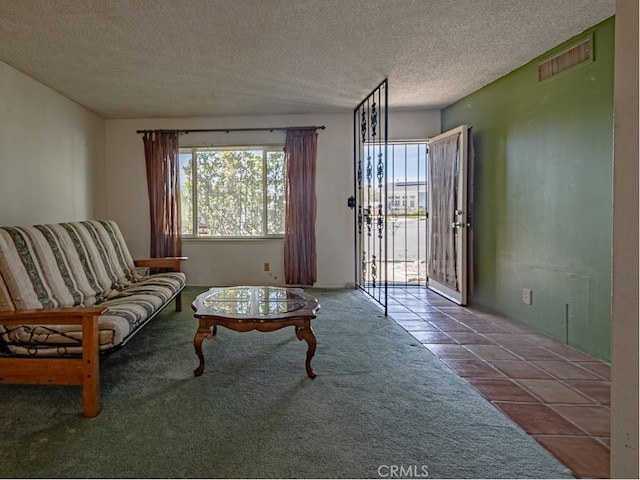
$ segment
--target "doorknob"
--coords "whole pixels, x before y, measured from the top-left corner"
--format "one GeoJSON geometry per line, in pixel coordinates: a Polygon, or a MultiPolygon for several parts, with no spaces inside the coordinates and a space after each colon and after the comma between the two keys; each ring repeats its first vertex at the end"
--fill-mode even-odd
{"type": "Polygon", "coordinates": [[[348,207],[352,209],[354,209],[356,205],[356,199],[354,196],[350,196],[348,199],[347,204],[348,207]]]}
{"type": "Polygon", "coordinates": [[[463,226],[462,222],[456,221],[454,222],[451,223],[452,228],[461,228],[463,226]]]}

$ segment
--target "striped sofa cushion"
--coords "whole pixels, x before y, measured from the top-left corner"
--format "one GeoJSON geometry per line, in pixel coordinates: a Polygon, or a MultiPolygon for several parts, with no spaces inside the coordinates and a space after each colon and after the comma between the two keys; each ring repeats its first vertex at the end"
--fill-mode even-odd
{"type": "Polygon", "coordinates": [[[4,311],[8,311],[15,310],[15,307],[12,300],[10,296],[2,275],[2,270],[0,270],[0,312],[4,311]]]}
{"type": "Polygon", "coordinates": [[[86,221],[80,222],[22,227],[0,227],[0,268],[10,296],[16,309],[66,307],[97,304],[115,295],[138,278],[133,262],[121,233],[114,221],[86,221]]]}
{"type": "MultiPolygon", "coordinates": [[[[184,287],[186,279],[183,273],[166,273],[141,277],[137,272],[123,237],[115,221],[90,221],[21,227],[0,227],[0,308],[5,310],[104,305],[109,310],[99,318],[100,349],[104,351],[120,345],[163,305],[184,287]]],[[[25,325],[10,329],[0,326],[0,336],[12,353],[37,355],[59,355],[80,353],[81,328],[77,326],[41,326],[25,325]]]]}

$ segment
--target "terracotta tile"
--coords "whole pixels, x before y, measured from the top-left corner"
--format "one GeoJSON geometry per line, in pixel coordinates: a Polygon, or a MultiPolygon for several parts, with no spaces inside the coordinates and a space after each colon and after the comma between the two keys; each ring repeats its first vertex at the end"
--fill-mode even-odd
{"type": "Polygon", "coordinates": [[[585,379],[598,380],[598,377],[572,363],[564,361],[532,361],[531,363],[545,370],[560,379],[585,379]]]}
{"type": "Polygon", "coordinates": [[[547,449],[572,471],[575,476],[579,478],[610,478],[610,455],[608,450],[595,439],[588,437],[560,436],[547,436],[541,435],[535,437],[537,441],[547,449]]]}
{"type": "Polygon", "coordinates": [[[426,302],[427,304],[432,305],[438,307],[448,308],[452,305],[451,301],[441,297],[433,297],[429,296],[431,297],[427,297],[426,302]]]}
{"type": "Polygon", "coordinates": [[[442,360],[448,365],[461,377],[488,378],[504,378],[504,376],[498,371],[493,368],[487,363],[479,359],[454,359],[446,358],[442,360]]]}
{"type": "Polygon", "coordinates": [[[580,361],[575,363],[579,366],[601,377],[606,380],[610,381],[611,377],[611,368],[610,364],[600,361],[592,361],[584,362],[580,361]]]}
{"type": "Polygon", "coordinates": [[[408,305],[408,308],[413,312],[417,314],[422,316],[423,315],[429,314],[437,311],[436,307],[430,306],[423,303],[419,305],[408,305]]]}
{"type": "Polygon", "coordinates": [[[394,314],[403,313],[412,313],[410,310],[401,304],[388,304],[387,307],[387,312],[393,317],[394,314]]]}
{"type": "Polygon", "coordinates": [[[533,333],[533,330],[523,325],[518,324],[514,322],[504,321],[499,322],[495,322],[502,328],[511,333],[520,333],[522,334],[533,333]]]}
{"type": "Polygon", "coordinates": [[[527,327],[475,306],[461,307],[426,289],[403,289],[397,288],[389,309],[390,316],[441,360],[469,382],[483,397],[492,402],[530,434],[534,434],[539,442],[580,477],[607,478],[609,473],[609,408],[599,406],[610,404],[610,365],[569,347],[558,341],[527,327]],[[596,410],[575,410],[584,407],[596,410]],[[554,402],[547,406],[541,402],[554,402]]]}
{"type": "Polygon", "coordinates": [[[409,321],[400,321],[398,322],[405,330],[410,331],[440,331],[436,327],[432,325],[428,322],[421,320],[413,320],[409,321]]]}
{"type": "Polygon", "coordinates": [[[565,380],[564,383],[577,390],[587,396],[604,405],[610,405],[610,382],[604,381],[576,380],[565,380]]]}
{"type": "Polygon", "coordinates": [[[426,299],[435,298],[433,297],[441,298],[439,295],[429,290],[425,289],[411,289],[411,292],[414,297],[419,298],[424,300],[426,299]]]}
{"type": "Polygon", "coordinates": [[[464,307],[455,305],[451,302],[447,302],[449,303],[446,305],[440,305],[439,310],[446,313],[451,315],[462,314],[466,314],[468,310],[464,307]]]}
{"type": "Polygon", "coordinates": [[[428,321],[436,322],[441,320],[448,321],[454,320],[451,317],[443,313],[438,311],[439,312],[430,312],[421,314],[421,318],[428,321]]]}
{"type": "Polygon", "coordinates": [[[485,336],[496,343],[503,346],[507,347],[511,345],[530,345],[532,344],[528,338],[524,334],[514,333],[486,333],[485,336]]]}
{"type": "Polygon", "coordinates": [[[452,319],[440,319],[436,320],[432,319],[429,321],[439,329],[445,332],[472,332],[468,327],[457,321],[452,319]]]}
{"type": "Polygon", "coordinates": [[[455,319],[464,323],[476,321],[481,321],[483,322],[487,320],[483,318],[483,317],[472,312],[467,312],[463,313],[457,313],[453,315],[455,319]]]}
{"type": "Polygon", "coordinates": [[[394,298],[398,298],[404,305],[422,305],[422,306],[426,305],[426,304],[423,298],[417,297],[415,295],[407,294],[406,296],[400,297],[393,296],[394,298]]]}
{"type": "Polygon", "coordinates": [[[467,358],[476,359],[477,357],[471,352],[461,345],[455,344],[424,344],[425,347],[429,349],[433,353],[439,357],[444,358],[460,359],[467,358]]]}
{"type": "Polygon", "coordinates": [[[548,379],[552,378],[550,375],[528,362],[522,361],[504,361],[496,360],[490,362],[493,366],[502,372],[508,377],[514,379],[548,379]]]}
{"type": "Polygon", "coordinates": [[[527,390],[541,399],[545,403],[572,404],[592,404],[595,402],[590,398],[585,396],[566,386],[560,381],[552,379],[523,379],[516,382],[527,390]]]}
{"type": "Polygon", "coordinates": [[[491,378],[467,378],[467,381],[472,385],[489,401],[499,401],[522,402],[534,403],[539,401],[512,381],[507,379],[491,378]]]}
{"type": "Polygon", "coordinates": [[[418,315],[412,312],[389,312],[389,316],[394,320],[398,322],[409,321],[423,321],[423,319],[418,315]]]}
{"type": "Polygon", "coordinates": [[[437,311],[435,307],[427,306],[426,306],[421,310],[416,312],[419,317],[425,320],[429,320],[433,315],[445,315],[440,313],[442,312],[437,311]]]}
{"type": "Polygon", "coordinates": [[[467,348],[479,357],[485,360],[519,360],[517,357],[510,353],[506,350],[497,345],[492,345],[472,344],[467,346],[467,348]]]}
{"type": "Polygon", "coordinates": [[[433,331],[412,331],[410,333],[421,343],[426,344],[430,344],[445,343],[454,344],[457,342],[443,332],[433,331]]]}
{"type": "Polygon", "coordinates": [[[593,361],[597,359],[585,353],[579,351],[571,347],[558,342],[557,344],[548,344],[543,347],[547,349],[561,357],[566,360],[573,361],[593,361]]]}
{"type": "Polygon", "coordinates": [[[397,288],[393,285],[389,287],[389,292],[391,299],[392,300],[408,298],[413,298],[414,296],[412,294],[405,290],[401,288],[397,288]]]}
{"type": "Polygon", "coordinates": [[[470,332],[449,332],[449,336],[455,340],[459,343],[464,345],[471,344],[492,344],[495,343],[478,333],[470,332]]]}
{"type": "Polygon", "coordinates": [[[519,344],[514,345],[510,345],[505,347],[509,351],[521,357],[526,360],[560,360],[560,357],[553,353],[539,346],[535,345],[519,344]]]}
{"type": "MultiPolygon", "coordinates": [[[[387,304],[388,308],[392,307],[393,306],[401,306],[404,304],[404,300],[402,299],[388,298],[388,302],[387,304]]],[[[371,299],[372,301],[374,300],[372,299],[371,299]]]]}
{"type": "Polygon", "coordinates": [[[522,403],[500,402],[496,401],[494,404],[519,425],[529,434],[566,435],[576,435],[585,434],[581,430],[553,410],[547,406],[539,403],[522,403]]]}
{"type": "Polygon", "coordinates": [[[402,299],[402,300],[401,304],[409,308],[416,307],[421,308],[425,306],[425,303],[419,299],[417,299],[411,296],[407,296],[402,299]]]}
{"type": "Polygon", "coordinates": [[[461,324],[462,323],[474,331],[481,333],[508,333],[508,330],[492,322],[481,319],[460,319],[461,324]]]}
{"type": "Polygon", "coordinates": [[[540,346],[555,346],[559,344],[559,341],[543,334],[537,333],[522,333],[522,337],[527,339],[531,343],[540,346]]]}
{"type": "Polygon", "coordinates": [[[492,313],[483,311],[478,309],[474,312],[476,315],[478,317],[491,322],[500,324],[503,323],[512,323],[512,322],[503,317],[500,316],[492,313]]]}
{"type": "Polygon", "coordinates": [[[477,316],[470,314],[459,314],[451,313],[449,316],[457,321],[466,325],[467,324],[474,320],[477,321],[485,321],[481,319],[480,320],[477,316]]]}
{"type": "Polygon", "coordinates": [[[596,436],[610,436],[610,410],[602,406],[580,405],[551,405],[551,408],[590,434],[596,436]]]}

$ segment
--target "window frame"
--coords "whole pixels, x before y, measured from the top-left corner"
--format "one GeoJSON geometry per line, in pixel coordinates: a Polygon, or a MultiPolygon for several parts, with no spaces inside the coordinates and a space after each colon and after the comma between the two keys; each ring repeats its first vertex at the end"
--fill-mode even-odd
{"type": "MultiPolygon", "coordinates": [[[[284,154],[284,144],[245,145],[226,145],[222,146],[210,145],[179,146],[179,156],[185,153],[189,153],[191,157],[189,162],[193,173],[193,180],[191,189],[192,209],[192,222],[191,229],[193,233],[189,234],[182,233],[183,240],[194,243],[205,242],[230,242],[234,243],[245,242],[284,240],[285,233],[267,234],[269,212],[268,203],[268,169],[267,160],[269,153],[275,152],[284,154]],[[224,236],[208,235],[199,235],[198,230],[197,211],[198,213],[197,179],[196,168],[197,170],[196,151],[255,151],[262,150],[262,197],[263,201],[262,228],[262,235],[235,236],[229,235],[224,236]]],[[[286,171],[283,180],[283,185],[286,181],[286,171]]],[[[285,164],[282,169],[286,169],[285,164]]]]}

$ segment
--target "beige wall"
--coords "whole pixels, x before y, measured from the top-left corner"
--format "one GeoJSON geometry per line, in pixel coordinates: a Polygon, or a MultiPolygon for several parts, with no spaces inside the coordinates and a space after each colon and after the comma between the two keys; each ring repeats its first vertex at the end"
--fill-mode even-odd
{"type": "MultiPolygon", "coordinates": [[[[345,204],[353,189],[353,117],[351,111],[340,114],[255,117],[125,120],[110,120],[106,121],[107,191],[107,213],[109,218],[118,221],[134,258],[146,257],[149,251],[149,227],[148,202],[142,141],[136,130],[148,129],[260,128],[264,127],[326,125],[326,130],[318,130],[317,191],[318,204],[316,229],[318,264],[318,287],[342,287],[353,281],[353,213],[345,204]]],[[[284,284],[282,240],[215,241],[187,240],[183,246],[183,254],[189,257],[184,267],[190,285],[268,284],[284,284]],[[270,262],[271,272],[264,272],[264,262],[270,262]]],[[[429,112],[399,112],[390,114],[390,139],[425,138],[440,132],[439,111],[429,112]]],[[[230,133],[193,133],[181,136],[180,143],[185,146],[203,145],[284,144],[284,132],[234,132],[230,133]]]]}
{"type": "Polygon", "coordinates": [[[611,406],[611,478],[639,478],[638,417],[639,374],[638,365],[639,332],[638,325],[638,262],[639,240],[638,236],[639,204],[638,189],[639,185],[638,112],[638,45],[638,2],[634,0],[616,0],[616,37],[614,103],[615,116],[614,133],[613,260],[612,368],[611,406]]]}
{"type": "Polygon", "coordinates": [[[104,166],[104,120],[72,101],[0,61],[0,225],[19,225],[88,219],[105,214],[104,166]]]}

